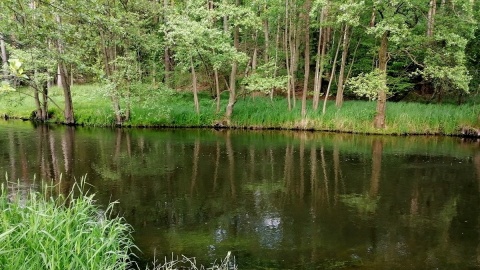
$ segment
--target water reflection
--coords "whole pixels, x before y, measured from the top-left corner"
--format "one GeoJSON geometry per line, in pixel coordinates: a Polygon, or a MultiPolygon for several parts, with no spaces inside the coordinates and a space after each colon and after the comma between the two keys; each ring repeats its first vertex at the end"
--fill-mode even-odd
{"type": "Polygon", "coordinates": [[[480,268],[480,148],[478,142],[464,142],[457,138],[429,137],[386,137],[300,132],[258,132],[198,130],[95,129],[38,125],[21,122],[0,122],[0,170],[8,173],[10,179],[20,179],[25,185],[32,184],[33,175],[43,179],[63,179],[59,184],[63,192],[67,192],[75,180],[86,173],[101,204],[120,200],[118,211],[134,226],[137,245],[144,251],[142,258],[170,256],[171,252],[197,257],[201,262],[208,263],[225,255],[231,249],[242,269],[263,268],[358,268],[371,269],[406,268],[480,268]]]}

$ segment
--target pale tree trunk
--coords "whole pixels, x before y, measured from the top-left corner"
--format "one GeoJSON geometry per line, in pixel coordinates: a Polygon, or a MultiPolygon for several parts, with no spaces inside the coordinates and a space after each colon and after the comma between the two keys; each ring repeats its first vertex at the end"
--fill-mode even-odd
{"type": "Polygon", "coordinates": [[[61,73],[60,68],[60,64],[58,64],[57,67],[57,87],[61,88],[63,84],[62,77],[60,73],[61,73]]]}
{"type": "Polygon", "coordinates": [[[220,95],[221,95],[220,91],[219,80],[218,69],[215,68],[214,71],[215,82],[216,96],[216,112],[217,114],[220,110],[220,95]]]}
{"type": "Polygon", "coordinates": [[[348,54],[349,42],[349,28],[348,24],[345,24],[343,34],[342,51],[342,55],[339,73],[338,85],[337,90],[336,101],[336,105],[338,108],[342,107],[343,103],[344,81],[344,74],[345,70],[346,60],[348,54]]]}
{"type": "Polygon", "coordinates": [[[62,85],[64,96],[64,100],[65,106],[64,110],[65,124],[70,125],[71,125],[75,124],[74,115],[73,105],[70,86],[68,82],[68,71],[66,66],[63,60],[59,60],[60,62],[60,72],[63,84],[62,85]]]}
{"type": "MultiPolygon", "coordinates": [[[[264,35],[264,45],[265,43],[264,52],[264,64],[268,63],[269,59],[269,55],[268,53],[270,44],[269,43],[269,28],[268,21],[266,18],[263,23],[264,35]]],[[[266,7],[265,8],[266,10],[266,7]]]]}
{"type": "MultiPolygon", "coordinates": [[[[70,86],[68,78],[68,70],[65,61],[61,58],[65,54],[63,41],[57,38],[57,53],[59,54],[58,61],[58,69],[60,78],[62,83],[62,87],[64,96],[64,112],[65,124],[70,125],[75,124],[73,104],[72,99],[70,86]]],[[[61,18],[58,16],[56,16],[56,20],[58,24],[61,24],[61,18]]]]}
{"type": "Polygon", "coordinates": [[[305,30],[305,46],[304,59],[305,63],[304,76],[304,83],[302,95],[302,111],[301,109],[302,118],[305,119],[307,113],[306,104],[308,89],[309,76],[310,68],[310,30],[309,32],[310,24],[309,15],[311,2],[309,1],[311,0],[306,0],[305,5],[305,14],[304,18],[305,24],[304,26],[305,30]]]}
{"type": "MultiPolygon", "coordinates": [[[[326,50],[326,46],[327,42],[326,35],[324,35],[324,28],[321,26],[319,30],[318,39],[317,53],[315,71],[314,89],[313,104],[313,109],[317,111],[319,102],[322,83],[322,79],[324,67],[324,63],[326,50]]],[[[320,24],[322,24],[324,20],[325,11],[325,7],[323,7],[320,16],[320,24]]]]}
{"type": "Polygon", "coordinates": [[[429,9],[427,17],[427,37],[432,37],[433,35],[434,27],[434,23],[436,11],[436,0],[430,0],[429,7],[429,9]]]}
{"type": "MultiPolygon", "coordinates": [[[[288,19],[288,0],[285,0],[285,25],[283,41],[284,45],[284,50],[286,54],[285,59],[285,63],[288,75],[290,75],[290,67],[288,43],[289,43],[288,38],[289,34],[288,19]]],[[[288,108],[289,112],[292,108],[291,103],[291,89],[290,84],[291,86],[291,80],[290,76],[288,76],[287,83],[287,94],[288,108]]]]}
{"type": "Polygon", "coordinates": [[[254,45],[254,50],[252,55],[251,66],[252,72],[255,72],[257,66],[258,52],[258,34],[256,31],[253,37],[255,46],[254,45]]]}
{"type": "Polygon", "coordinates": [[[2,63],[2,70],[4,78],[5,80],[8,76],[8,60],[7,56],[6,45],[4,39],[4,37],[1,33],[0,36],[0,48],[2,63]]]}
{"type": "MultiPolygon", "coordinates": [[[[164,55],[163,59],[164,65],[164,81],[165,85],[169,86],[170,80],[171,67],[170,62],[170,51],[168,47],[166,46],[164,49],[164,55]]],[[[165,11],[168,9],[169,1],[170,0],[164,0],[163,2],[163,6],[165,11]]],[[[164,17],[163,19],[165,24],[167,19],[164,17]]]]}
{"type": "MultiPolygon", "coordinates": [[[[376,114],[374,120],[374,128],[385,128],[386,106],[386,101],[387,97],[386,95],[387,87],[385,83],[380,90],[378,88],[378,98],[377,103],[376,114]]],[[[379,68],[382,78],[386,84],[386,76],[388,56],[387,57],[388,49],[388,37],[389,33],[387,30],[382,36],[379,52],[379,68]]]]}
{"type": "Polygon", "coordinates": [[[335,75],[336,69],[336,64],[341,43],[340,42],[341,37],[339,37],[339,40],[336,51],[332,66],[331,74],[330,76],[328,85],[326,93],[324,99],[322,114],[325,114],[326,112],[326,105],[328,98],[331,86],[332,83],[335,75]]]}
{"type": "Polygon", "coordinates": [[[49,82],[45,81],[42,86],[42,119],[44,120],[48,120],[49,117],[48,112],[48,83],[49,82]]]}
{"type": "Polygon", "coordinates": [[[197,78],[196,74],[195,69],[192,58],[190,58],[191,69],[192,75],[192,80],[193,92],[195,108],[197,114],[199,114],[200,113],[198,96],[197,91],[198,91],[197,86],[197,78]]]}
{"type": "MultiPolygon", "coordinates": [[[[237,61],[233,61],[231,71],[229,84],[230,84],[228,105],[227,105],[225,117],[227,124],[230,125],[231,117],[233,113],[234,106],[236,102],[236,77],[238,65],[237,61]]],[[[234,46],[237,51],[239,48],[239,27],[235,25],[234,30],[234,46]]],[[[238,7],[239,3],[239,0],[236,0],[236,4],[238,7]]]]}
{"type": "MultiPolygon", "coordinates": [[[[275,48],[274,71],[274,78],[276,78],[277,74],[278,53],[279,49],[280,33],[280,24],[278,23],[277,27],[275,44],[275,48]]],[[[270,91],[270,99],[273,100],[274,92],[275,89],[272,89],[271,93],[270,91]]]]}

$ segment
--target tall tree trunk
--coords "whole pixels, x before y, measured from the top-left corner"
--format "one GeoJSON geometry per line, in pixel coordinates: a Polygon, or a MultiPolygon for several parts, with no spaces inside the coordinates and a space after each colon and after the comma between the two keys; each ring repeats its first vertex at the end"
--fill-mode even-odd
{"type": "Polygon", "coordinates": [[[220,101],[221,95],[220,91],[219,80],[218,69],[215,68],[214,71],[215,82],[216,96],[216,113],[219,113],[220,109],[220,101]]]}
{"type": "Polygon", "coordinates": [[[198,96],[197,91],[197,78],[194,65],[193,63],[193,59],[191,57],[190,59],[191,68],[192,78],[192,83],[194,100],[195,108],[197,114],[199,114],[200,113],[198,96]]]}
{"type": "MultiPolygon", "coordinates": [[[[62,82],[62,86],[64,97],[64,112],[65,124],[70,125],[75,124],[73,104],[72,99],[70,86],[68,78],[68,70],[65,61],[61,58],[65,53],[64,48],[63,41],[57,38],[57,53],[60,55],[58,59],[58,67],[60,78],[62,82]]],[[[56,20],[58,24],[61,24],[61,19],[57,15],[56,20]]]]}
{"type": "Polygon", "coordinates": [[[63,85],[62,77],[60,73],[61,73],[60,68],[60,64],[58,64],[57,67],[57,87],[61,88],[63,85]]]}
{"type": "MultiPolygon", "coordinates": [[[[165,85],[169,86],[170,80],[171,67],[170,62],[170,51],[168,47],[166,46],[164,49],[164,54],[163,58],[164,66],[164,81],[165,85]]],[[[168,9],[169,1],[170,0],[164,0],[163,3],[164,11],[166,11],[168,9]]],[[[165,24],[166,22],[166,17],[163,18],[164,22],[165,24]]]]}
{"type": "MultiPolygon", "coordinates": [[[[314,88],[313,105],[313,109],[317,111],[319,102],[322,83],[323,72],[324,68],[324,62],[325,58],[327,39],[325,33],[324,35],[325,30],[322,26],[319,29],[318,38],[317,55],[316,59],[315,74],[314,88]]],[[[323,7],[320,16],[320,24],[323,24],[325,12],[325,7],[323,7]]]]}
{"type": "Polygon", "coordinates": [[[302,111],[301,109],[302,118],[305,119],[307,113],[306,104],[308,89],[309,76],[310,68],[310,30],[309,32],[310,26],[310,19],[309,21],[310,15],[309,17],[311,2],[310,0],[306,0],[305,5],[305,12],[304,16],[305,26],[304,24],[305,32],[305,45],[304,60],[305,64],[304,75],[304,83],[302,95],[302,111]]]}
{"type": "Polygon", "coordinates": [[[44,120],[48,120],[49,117],[48,112],[48,83],[49,82],[45,81],[42,86],[42,119],[44,120]]]}
{"type": "MultiPolygon", "coordinates": [[[[287,71],[287,74],[290,75],[290,68],[289,47],[289,39],[288,39],[290,28],[289,30],[288,23],[288,0],[285,0],[285,25],[283,41],[284,41],[284,50],[286,54],[285,59],[285,63],[287,71]]],[[[292,77],[288,76],[287,83],[287,93],[288,109],[290,112],[292,108],[291,103],[291,78],[292,77]]]]}
{"type": "Polygon", "coordinates": [[[344,74],[345,70],[346,60],[348,54],[349,40],[349,25],[345,24],[344,28],[343,37],[341,65],[340,66],[338,83],[336,99],[336,105],[339,109],[343,104],[344,81],[344,74]]]}
{"type": "Polygon", "coordinates": [[[388,36],[390,32],[386,31],[382,36],[381,42],[379,50],[379,69],[381,73],[382,79],[384,81],[384,85],[382,85],[381,89],[378,89],[378,98],[377,103],[376,114],[374,120],[374,128],[385,128],[386,106],[386,98],[387,100],[386,93],[387,89],[386,82],[386,76],[388,56],[387,57],[388,49],[388,36]]]}
{"type": "Polygon", "coordinates": [[[7,78],[8,74],[8,60],[7,56],[6,45],[4,40],[4,36],[0,33],[0,48],[2,64],[2,71],[5,79],[7,78]]]}
{"type": "MultiPolygon", "coordinates": [[[[270,44],[269,43],[269,28],[268,21],[266,18],[263,23],[264,35],[264,46],[265,44],[264,51],[264,64],[268,63],[269,59],[269,55],[268,53],[270,44]]],[[[266,7],[265,8],[266,10],[266,7]]]]}
{"type": "Polygon", "coordinates": [[[427,37],[432,37],[433,35],[434,27],[434,23],[436,11],[436,0],[430,0],[429,7],[429,9],[427,17],[427,37]]]}
{"type": "MultiPolygon", "coordinates": [[[[233,61],[230,76],[230,88],[228,105],[227,105],[225,118],[228,125],[230,125],[231,117],[233,113],[234,106],[236,102],[236,77],[238,65],[237,61],[233,61]]],[[[239,27],[235,25],[234,30],[234,46],[236,50],[239,50],[239,27]]],[[[238,6],[240,1],[236,0],[236,5],[238,6]]]]}
{"type": "Polygon", "coordinates": [[[339,37],[339,41],[337,47],[334,59],[332,65],[331,75],[330,76],[328,85],[324,100],[322,114],[325,114],[326,110],[326,105],[328,98],[331,86],[332,83],[335,75],[336,69],[336,64],[341,43],[340,42],[341,37],[339,37]]]}
{"type": "Polygon", "coordinates": [[[42,104],[41,106],[39,91],[37,86],[35,86],[33,87],[34,93],[34,100],[36,109],[35,114],[35,120],[43,120],[42,117],[42,104]]]}

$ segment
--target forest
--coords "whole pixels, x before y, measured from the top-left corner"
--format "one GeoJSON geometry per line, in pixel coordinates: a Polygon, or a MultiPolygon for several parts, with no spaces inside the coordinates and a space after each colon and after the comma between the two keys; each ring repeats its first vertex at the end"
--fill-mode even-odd
{"type": "MultiPolygon", "coordinates": [[[[368,100],[376,102],[369,121],[374,128],[380,130],[386,127],[387,103],[412,102],[432,104],[472,104],[476,120],[468,122],[480,133],[480,113],[477,108],[480,92],[480,32],[477,21],[480,15],[480,3],[474,0],[364,0],[140,0],[136,1],[120,0],[63,0],[5,0],[0,3],[0,44],[3,67],[0,100],[8,100],[13,95],[30,97],[35,107],[32,117],[40,121],[48,121],[53,106],[60,110],[64,124],[79,124],[71,87],[75,85],[96,85],[79,90],[83,98],[95,96],[110,104],[113,124],[120,125],[132,120],[132,107],[139,104],[146,108],[164,100],[157,97],[189,94],[190,105],[197,115],[201,115],[202,98],[211,100],[217,117],[216,125],[229,126],[238,100],[247,97],[251,103],[258,97],[282,102],[282,111],[298,110],[299,117],[307,122],[310,112],[326,113],[327,102],[334,103],[328,110],[341,111],[345,101],[368,100]],[[52,98],[54,85],[58,85],[62,100],[52,98]]],[[[156,114],[166,113],[156,108],[156,114]]]]}

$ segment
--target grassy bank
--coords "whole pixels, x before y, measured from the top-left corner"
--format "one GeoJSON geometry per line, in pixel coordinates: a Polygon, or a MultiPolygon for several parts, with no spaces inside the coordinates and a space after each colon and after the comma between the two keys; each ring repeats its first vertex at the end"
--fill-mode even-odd
{"type": "MultiPolygon", "coordinates": [[[[75,184],[68,196],[58,195],[57,187],[44,185],[40,188],[42,192],[35,191],[28,187],[23,187],[19,184],[0,185],[0,269],[4,270],[69,269],[100,269],[105,270],[140,269],[136,263],[130,260],[136,256],[132,252],[140,252],[134,244],[131,236],[132,228],[122,218],[111,215],[114,204],[110,203],[105,210],[95,205],[94,195],[88,195],[84,192],[85,181],[81,180],[81,185],[75,184]]],[[[144,269],[161,270],[186,269],[206,269],[203,265],[197,264],[195,258],[181,257],[175,257],[152,262],[144,269]]],[[[223,270],[236,269],[235,259],[229,251],[227,255],[223,260],[213,263],[209,269],[223,270]]]]}
{"type": "MultiPolygon", "coordinates": [[[[104,212],[94,205],[93,195],[86,195],[79,192],[73,197],[73,189],[69,196],[61,196],[49,197],[56,190],[52,187],[46,187],[44,194],[24,188],[15,187],[11,189],[2,184],[0,196],[0,263],[0,269],[6,270],[11,269],[126,269],[130,268],[129,255],[134,246],[130,236],[131,228],[120,218],[110,218],[111,204],[104,212]]],[[[74,186],[75,191],[82,190],[74,186]]]]}
{"type": "MultiPolygon", "coordinates": [[[[383,129],[375,129],[372,124],[375,113],[376,102],[360,101],[346,101],[341,109],[336,108],[333,101],[328,101],[325,115],[320,111],[313,111],[310,100],[306,119],[301,119],[300,106],[300,99],[290,112],[287,108],[287,102],[285,98],[281,97],[271,100],[266,97],[240,97],[236,103],[233,117],[231,123],[231,127],[246,128],[302,129],[376,134],[427,134],[460,135],[470,133],[480,132],[480,105],[474,98],[468,103],[462,105],[446,104],[429,104],[402,102],[389,102],[387,106],[387,127],[383,129]]],[[[223,119],[228,93],[223,93],[221,111],[216,113],[215,100],[206,92],[200,93],[200,114],[195,113],[192,94],[188,92],[174,92],[170,90],[151,89],[147,86],[142,86],[135,97],[131,97],[131,119],[123,124],[127,126],[140,127],[211,127],[223,122],[223,119]]],[[[108,98],[101,90],[101,86],[93,85],[73,86],[73,99],[77,124],[96,126],[113,126],[115,122],[112,108],[108,98]]],[[[0,99],[0,115],[6,115],[17,118],[28,118],[34,109],[34,101],[28,97],[20,98],[20,94],[0,99]]],[[[61,92],[58,88],[51,91],[52,98],[61,108],[63,105],[61,92]]],[[[53,114],[53,121],[62,121],[62,114],[60,109],[50,103],[50,109],[53,114]]]]}

